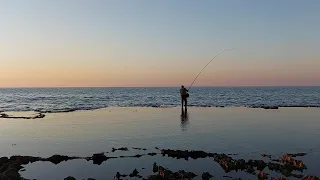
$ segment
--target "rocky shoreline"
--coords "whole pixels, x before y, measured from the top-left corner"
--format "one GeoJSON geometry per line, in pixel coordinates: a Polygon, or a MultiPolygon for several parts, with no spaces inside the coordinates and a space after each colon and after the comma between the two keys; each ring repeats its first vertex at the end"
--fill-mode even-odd
{"type": "MultiPolygon", "coordinates": [[[[94,154],[90,157],[74,157],[59,155],[54,155],[48,158],[25,156],[0,157],[0,180],[27,180],[19,175],[19,171],[23,169],[23,165],[40,161],[45,162],[50,162],[54,164],[58,164],[62,162],[77,159],[84,159],[98,165],[109,159],[122,158],[139,158],[143,156],[154,156],[158,155],[164,157],[189,160],[189,158],[193,159],[206,158],[212,158],[226,173],[231,172],[237,172],[241,171],[255,176],[259,179],[286,179],[292,177],[305,180],[319,180],[319,177],[303,174],[303,171],[308,167],[300,160],[294,159],[297,157],[306,155],[306,153],[285,154],[281,157],[275,157],[265,154],[261,154],[262,159],[257,160],[253,159],[246,160],[242,159],[235,159],[227,154],[209,153],[202,151],[175,150],[154,148],[156,149],[152,150],[157,152],[144,153],[131,156],[106,156],[106,153],[98,153],[94,154]],[[279,177],[274,177],[264,172],[267,169],[282,175],[279,177]]],[[[207,180],[215,177],[208,172],[205,172],[201,174],[196,174],[192,172],[188,172],[181,170],[174,172],[154,162],[152,169],[154,172],[147,177],[142,177],[137,169],[134,169],[129,175],[118,173],[113,177],[118,180],[124,177],[136,177],[136,178],[152,180],[159,179],[192,179],[195,177],[200,176],[202,179],[207,180]]],[[[120,148],[112,148],[112,152],[119,151],[130,151],[129,149],[144,151],[148,150],[144,148],[132,148],[122,147],[120,148]]],[[[68,180],[72,180],[76,178],[70,177],[64,178],[68,180]]],[[[227,176],[223,178],[231,178],[227,176]]],[[[87,180],[93,180],[92,178],[87,180]]]]}
{"type": "Polygon", "coordinates": [[[44,116],[46,115],[42,113],[38,113],[33,116],[15,116],[9,115],[5,113],[0,113],[0,118],[15,119],[38,119],[46,117],[44,116]]]}
{"type": "MultiPolygon", "coordinates": [[[[49,111],[51,110],[45,111],[34,111],[36,114],[33,116],[20,116],[8,115],[4,110],[0,110],[0,120],[1,118],[12,119],[39,119],[44,118],[46,113],[50,114],[53,113],[67,113],[86,110],[87,111],[93,111],[98,109],[109,108],[107,107],[102,107],[104,108],[90,109],[76,109],[68,110],[70,109],[55,111],[49,111]]],[[[237,107],[241,107],[257,109],[276,110],[280,109],[281,108],[320,108],[320,106],[318,105],[291,105],[293,106],[287,105],[279,105],[269,106],[265,105],[251,106],[218,106],[204,105],[200,106],[192,105],[188,105],[188,107],[203,108],[227,108],[231,107],[233,108],[237,107]]],[[[180,106],[145,106],[145,108],[173,108],[178,107],[180,106]]],[[[138,107],[134,107],[132,108],[136,108],[138,107]]],[[[140,108],[144,108],[144,105],[143,107],[140,108]]],[[[19,112],[21,111],[16,111],[19,112]]]]}

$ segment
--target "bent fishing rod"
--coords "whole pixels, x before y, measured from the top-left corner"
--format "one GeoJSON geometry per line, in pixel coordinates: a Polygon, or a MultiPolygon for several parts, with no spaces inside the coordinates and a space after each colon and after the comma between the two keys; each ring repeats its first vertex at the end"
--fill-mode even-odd
{"type": "Polygon", "coordinates": [[[189,86],[188,90],[189,92],[189,90],[197,79],[204,69],[217,57],[221,54],[227,51],[233,50],[237,50],[233,48],[231,49],[226,49],[222,51],[212,58],[209,62],[210,63],[205,64],[207,65],[203,67],[203,68],[196,77],[193,81],[191,85],[189,86]]]}

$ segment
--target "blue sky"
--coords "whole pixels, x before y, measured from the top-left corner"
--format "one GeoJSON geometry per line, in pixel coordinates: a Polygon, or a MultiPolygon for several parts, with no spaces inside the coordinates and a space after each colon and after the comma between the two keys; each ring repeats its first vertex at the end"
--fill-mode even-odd
{"type": "MultiPolygon", "coordinates": [[[[287,71],[293,75],[298,71],[297,80],[305,71],[312,72],[305,80],[313,84],[318,84],[320,80],[314,76],[319,75],[314,67],[319,65],[320,19],[320,1],[314,0],[303,1],[291,0],[278,1],[274,0],[265,1],[247,0],[238,1],[226,0],[204,0],[200,1],[182,0],[163,0],[159,1],[135,0],[100,1],[94,0],[62,0],[48,1],[26,0],[0,1],[0,10],[2,14],[0,21],[2,25],[0,32],[2,55],[0,60],[6,63],[8,67],[36,66],[41,68],[44,63],[60,69],[62,63],[64,67],[92,67],[87,70],[82,70],[84,74],[91,75],[93,70],[98,69],[102,66],[108,66],[118,70],[124,70],[142,72],[141,77],[151,73],[147,69],[154,68],[155,74],[150,76],[158,76],[157,72],[166,72],[173,76],[185,76],[189,79],[216,54],[224,48],[237,48],[238,52],[225,55],[217,65],[224,67],[220,69],[213,68],[207,72],[207,76],[201,83],[205,85],[207,80],[215,72],[220,70],[229,73],[235,71],[239,73],[249,71],[253,76],[255,71],[263,71],[267,63],[273,64],[266,73],[266,77],[274,68],[277,73],[287,71]],[[181,64],[185,71],[191,71],[191,74],[172,74],[170,70],[174,71],[180,66],[174,64],[181,64]],[[172,69],[165,67],[170,63],[172,69]],[[293,62],[294,66],[286,64],[293,62]]],[[[240,85],[250,85],[249,81],[242,79],[240,85]]],[[[299,85],[303,80],[295,82],[289,79],[291,83],[299,85]]],[[[142,78],[140,84],[151,81],[142,78]]],[[[287,82],[285,78],[280,82],[274,82],[274,84],[287,82]]],[[[231,78],[225,76],[220,72],[220,78],[231,78]]],[[[159,79],[160,85],[165,84],[163,79],[159,79]]],[[[272,77],[267,84],[272,84],[272,77]]],[[[109,76],[101,72],[100,75],[109,76]]],[[[114,72],[111,76],[118,76],[114,72]]],[[[170,82],[169,85],[179,82],[170,82]]]]}

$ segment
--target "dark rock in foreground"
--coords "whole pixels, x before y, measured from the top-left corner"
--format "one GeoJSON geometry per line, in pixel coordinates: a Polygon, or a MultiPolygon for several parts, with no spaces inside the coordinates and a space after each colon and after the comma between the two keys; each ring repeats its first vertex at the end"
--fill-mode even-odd
{"type": "Polygon", "coordinates": [[[77,180],[73,177],[69,176],[69,177],[63,179],[66,180],[77,180]]]}
{"type": "MultiPolygon", "coordinates": [[[[64,178],[64,180],[75,180],[77,179],[71,176],[68,177],[64,178]]],[[[86,179],[89,180],[94,180],[96,179],[90,178],[86,179]]]]}
{"type": "MultiPolygon", "coordinates": [[[[302,172],[306,167],[301,160],[295,160],[293,157],[306,155],[304,154],[306,153],[288,154],[284,155],[280,160],[277,160],[277,162],[281,162],[281,164],[272,162],[267,163],[262,160],[250,160],[246,161],[242,159],[237,160],[225,154],[208,153],[201,151],[190,151],[172,150],[169,149],[161,151],[163,156],[166,156],[179,159],[183,158],[184,159],[188,160],[188,158],[196,159],[201,158],[212,158],[224,169],[226,173],[233,171],[244,171],[250,174],[256,175],[256,170],[260,171],[258,175],[262,178],[267,178],[268,175],[261,172],[267,167],[272,171],[280,172],[282,174],[288,177],[293,176],[300,178],[301,175],[297,175],[293,174],[294,171],[298,171],[302,172]]],[[[267,154],[262,156],[267,157],[267,154]]]]}
{"type": "Polygon", "coordinates": [[[202,177],[203,180],[208,180],[213,177],[209,172],[205,172],[207,173],[203,173],[201,177],[202,177]]]}
{"type": "Polygon", "coordinates": [[[135,168],[134,171],[128,176],[133,177],[143,178],[141,177],[143,176],[138,175],[139,173],[135,168]]]}
{"type": "MultiPolygon", "coordinates": [[[[194,159],[203,158],[211,158],[221,166],[226,173],[233,171],[243,171],[255,175],[260,179],[268,179],[270,175],[263,172],[267,167],[269,172],[271,171],[279,173],[287,177],[293,177],[306,180],[319,180],[319,177],[300,174],[295,174],[300,172],[302,173],[308,167],[300,160],[295,159],[295,157],[307,155],[306,153],[286,154],[279,158],[276,158],[270,155],[262,154],[260,155],[270,159],[270,161],[266,162],[262,160],[253,160],[251,159],[247,161],[243,159],[235,159],[225,154],[209,153],[202,151],[173,150],[169,149],[164,149],[160,151],[162,155],[174,158],[187,160],[190,158],[194,159]]],[[[9,158],[5,157],[0,157],[0,180],[23,180],[18,171],[24,168],[21,166],[38,161],[48,161],[58,165],[60,162],[76,159],[83,159],[92,160],[94,164],[99,164],[111,158],[119,158],[117,157],[108,157],[103,153],[92,154],[92,157],[72,157],[60,155],[55,155],[48,158],[44,158],[28,156],[13,156],[9,158]]],[[[165,168],[154,163],[152,169],[154,173],[147,178],[148,179],[191,179],[197,176],[196,174],[182,170],[175,172],[173,172],[165,168]]],[[[134,171],[128,175],[122,175],[118,172],[115,178],[118,179],[129,176],[132,177],[143,178],[139,174],[138,170],[134,168],[134,171]]],[[[148,154],[129,156],[121,156],[125,158],[133,157],[137,158],[148,155],[152,156],[158,153],[148,153],[148,154]]],[[[214,177],[208,173],[204,173],[200,176],[206,180],[214,177]]],[[[279,180],[285,179],[280,177],[281,178],[270,177],[270,179],[279,180]]],[[[125,151],[129,148],[119,148],[125,151]]],[[[69,179],[75,179],[72,177],[66,177],[69,179]]]]}
{"type": "Polygon", "coordinates": [[[97,165],[103,164],[101,163],[105,161],[109,158],[103,154],[105,153],[96,153],[98,154],[93,154],[92,158],[93,162],[93,164],[99,164],[97,165]]]}
{"type": "Polygon", "coordinates": [[[161,166],[157,166],[157,165],[155,162],[153,165],[153,171],[159,174],[149,176],[147,179],[150,180],[159,180],[163,179],[168,180],[177,180],[182,179],[180,180],[187,179],[192,179],[197,176],[197,175],[191,172],[187,172],[183,170],[179,170],[178,172],[173,172],[161,166]]]}
{"type": "Polygon", "coordinates": [[[55,155],[53,156],[52,156],[46,159],[46,161],[49,161],[53,163],[54,164],[58,164],[64,161],[72,160],[75,159],[79,159],[79,157],[72,157],[59,155],[55,155]]]}

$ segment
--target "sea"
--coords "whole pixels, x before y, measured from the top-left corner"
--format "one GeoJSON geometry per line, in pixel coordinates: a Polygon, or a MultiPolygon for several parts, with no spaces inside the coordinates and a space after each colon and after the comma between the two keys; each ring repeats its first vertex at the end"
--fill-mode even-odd
{"type": "Polygon", "coordinates": [[[187,150],[199,150],[212,153],[223,153],[235,159],[270,161],[261,154],[271,155],[274,159],[279,159],[287,153],[307,153],[307,155],[295,158],[304,162],[307,169],[301,171],[293,171],[291,175],[284,171],[278,171],[266,168],[262,171],[272,177],[284,177],[288,179],[300,179],[293,176],[313,175],[320,176],[319,162],[320,156],[320,113],[319,108],[281,108],[277,110],[254,109],[249,107],[320,107],[320,87],[192,87],[190,91],[189,106],[201,108],[190,108],[186,111],[176,107],[181,106],[179,87],[155,88],[16,88],[12,89],[6,88],[0,89],[0,111],[9,115],[26,114],[21,111],[35,111],[45,113],[45,118],[35,119],[26,119],[16,118],[10,119],[0,118],[0,157],[8,157],[16,155],[42,157],[46,158],[56,154],[60,155],[77,156],[85,158],[97,153],[102,153],[111,158],[99,165],[85,159],[72,160],[54,164],[47,162],[37,162],[23,165],[24,169],[19,172],[21,176],[28,179],[49,180],[64,179],[70,175],[78,179],[94,178],[98,180],[113,179],[117,172],[128,175],[136,168],[141,176],[145,178],[153,174],[153,164],[156,163],[175,172],[182,170],[195,173],[200,180],[202,173],[207,172],[213,175],[215,179],[257,179],[257,175],[251,174],[244,171],[227,171],[218,163],[211,158],[189,159],[176,159],[162,155],[160,149],[187,150]],[[129,151],[119,151],[113,152],[113,148],[127,147],[129,151]],[[154,156],[149,156],[148,153],[158,153],[154,156]],[[147,150],[138,150],[134,148],[144,148],[147,150]]]}
{"type": "MultiPolygon", "coordinates": [[[[141,87],[137,88],[0,88],[0,112],[9,111],[34,111],[46,113],[63,112],[69,112],[79,110],[90,110],[108,107],[176,107],[181,105],[179,87],[141,87]]],[[[320,87],[191,87],[189,94],[190,94],[188,101],[189,106],[204,107],[264,107],[268,106],[289,107],[320,107],[320,87]]]]}

